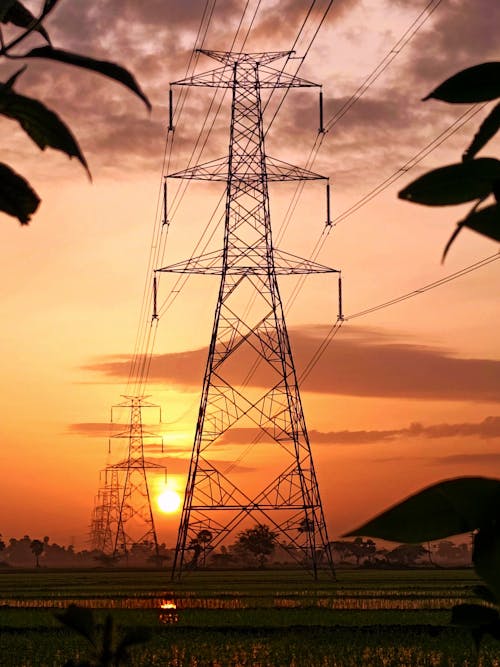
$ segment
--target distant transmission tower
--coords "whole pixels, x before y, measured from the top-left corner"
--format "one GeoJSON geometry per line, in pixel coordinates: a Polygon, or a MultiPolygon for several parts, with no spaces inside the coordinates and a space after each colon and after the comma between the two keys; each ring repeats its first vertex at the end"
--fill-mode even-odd
{"type": "MultiPolygon", "coordinates": [[[[99,488],[97,497],[95,502],[91,524],[90,535],[90,540],[91,548],[102,552],[107,555],[112,555],[114,551],[119,522],[121,504],[120,499],[119,471],[108,466],[101,474],[104,478],[104,484],[99,488]]],[[[124,542],[123,533],[118,539],[119,544],[124,542]]]]}
{"type": "Polygon", "coordinates": [[[250,525],[246,519],[268,524],[279,542],[301,564],[317,577],[318,567],[323,565],[333,573],[333,564],[326,527],[277,280],[278,275],[337,272],[333,269],[273,248],[269,208],[268,182],[324,179],[320,175],[267,156],[265,152],[261,89],[312,87],[317,85],[269,67],[269,63],[286,56],[292,52],[238,53],[202,50],[205,54],[221,62],[223,67],[176,82],[171,85],[222,87],[232,89],[229,158],[216,159],[168,176],[172,178],[227,181],[223,251],[209,253],[157,270],[176,273],[221,274],[221,280],[206,368],[196,431],[173,567],[173,576],[181,576],[182,572],[198,562],[189,553],[203,540],[205,550],[217,548],[239,525],[250,525]],[[229,466],[222,461],[227,447],[243,441],[245,448],[236,462],[229,466]],[[247,468],[242,475],[237,464],[244,456],[247,468]],[[261,488],[257,494],[248,489],[261,488]]]}
{"type": "Polygon", "coordinates": [[[165,471],[163,466],[147,460],[144,456],[144,439],[149,438],[158,438],[157,435],[144,432],[142,420],[142,408],[147,407],[159,407],[145,401],[145,396],[124,396],[127,400],[115,407],[130,409],[130,424],[128,430],[113,436],[115,438],[124,438],[128,440],[128,454],[125,460],[107,467],[105,472],[112,476],[119,472],[123,477],[119,495],[109,496],[109,512],[108,532],[112,531],[113,543],[112,555],[127,555],[134,544],[150,543],[153,547],[155,555],[159,556],[157,535],[154,522],[147,476],[147,470],[165,471]],[[120,505],[116,509],[116,499],[120,505]],[[116,521],[113,515],[117,510],[116,521]]]}

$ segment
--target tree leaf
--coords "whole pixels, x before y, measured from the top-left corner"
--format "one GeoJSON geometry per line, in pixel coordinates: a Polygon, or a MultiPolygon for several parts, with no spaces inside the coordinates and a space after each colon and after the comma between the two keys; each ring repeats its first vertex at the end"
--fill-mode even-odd
{"type": "Polygon", "coordinates": [[[498,525],[493,524],[480,529],[474,537],[473,555],[472,559],[476,572],[486,583],[497,599],[500,599],[500,535],[498,525]]]}
{"type": "Polygon", "coordinates": [[[4,84],[0,84],[0,86],[5,86],[5,88],[10,89],[13,87],[17,80],[20,75],[26,71],[27,67],[25,64],[23,67],[22,67],[12,75],[11,76],[4,84]]]}
{"type": "Polygon", "coordinates": [[[479,233],[495,240],[500,241],[500,205],[494,204],[478,210],[475,205],[466,218],[459,222],[455,230],[446,245],[443,254],[442,260],[443,262],[453,242],[464,227],[468,228],[479,233]]]}
{"type": "Polygon", "coordinates": [[[45,0],[43,9],[43,13],[45,16],[53,10],[55,6],[59,1],[60,0],[45,0]]]}
{"type": "Polygon", "coordinates": [[[17,0],[0,0],[0,22],[7,22],[3,20],[5,16],[9,10],[13,5],[16,1],[17,0]]]}
{"type": "Polygon", "coordinates": [[[2,86],[0,90],[0,113],[19,122],[22,127],[38,146],[43,150],[48,146],[66,153],[70,157],[76,157],[89,173],[88,166],[76,140],[70,130],[57,115],[37,100],[20,95],[2,86]]]}
{"type": "Polygon", "coordinates": [[[481,477],[463,477],[444,481],[426,488],[394,506],[358,528],[349,532],[345,536],[361,535],[401,542],[420,543],[472,531],[490,523],[497,516],[500,505],[500,480],[481,477]]]}
{"type": "Polygon", "coordinates": [[[472,142],[463,154],[463,160],[468,160],[473,158],[479,151],[496,133],[500,127],[500,102],[494,108],[490,114],[486,118],[481,125],[478,131],[475,135],[472,142]]]}
{"type": "Polygon", "coordinates": [[[471,200],[484,198],[492,192],[494,182],[500,180],[500,161],[493,158],[480,158],[473,160],[444,166],[426,173],[408,185],[398,193],[398,198],[430,206],[440,206],[460,204],[471,200]]]}
{"type": "Polygon", "coordinates": [[[446,80],[422,100],[427,100],[431,98],[441,100],[450,103],[474,103],[488,101],[492,100],[500,96],[500,62],[487,62],[466,69],[459,72],[446,80]]]}
{"type": "Polygon", "coordinates": [[[87,639],[95,646],[95,624],[93,614],[91,610],[72,604],[62,613],[55,613],[55,617],[66,626],[76,631],[87,639]]]}
{"type": "Polygon", "coordinates": [[[107,61],[102,61],[83,56],[59,49],[55,49],[49,46],[46,46],[33,49],[22,57],[46,58],[94,71],[102,74],[123,84],[143,100],[150,111],[151,105],[148,99],[139,86],[133,75],[124,68],[114,63],[107,61]]]}
{"type": "MultiPolygon", "coordinates": [[[[11,3],[9,9],[3,14],[2,23],[11,23],[22,28],[28,29],[36,23],[38,19],[20,2],[16,1],[11,3]]],[[[49,44],[51,43],[49,36],[42,24],[33,29],[40,33],[49,44]]]]}
{"type": "Polygon", "coordinates": [[[15,172],[7,165],[0,163],[0,209],[9,215],[17,218],[23,225],[29,222],[31,214],[35,212],[41,200],[25,179],[15,172]]]}
{"type": "Polygon", "coordinates": [[[497,241],[500,241],[500,204],[494,204],[478,210],[466,218],[463,222],[464,226],[497,241]]]}

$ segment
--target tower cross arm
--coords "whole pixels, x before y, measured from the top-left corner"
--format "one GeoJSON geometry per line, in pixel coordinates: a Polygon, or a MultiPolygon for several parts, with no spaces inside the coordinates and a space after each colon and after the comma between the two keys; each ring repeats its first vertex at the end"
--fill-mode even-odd
{"type": "MultiPolygon", "coordinates": [[[[324,180],[328,177],[266,155],[266,167],[265,174],[268,182],[298,181],[309,180],[324,180]]],[[[226,181],[229,177],[229,161],[227,157],[223,157],[208,162],[202,163],[181,171],[169,174],[167,178],[215,181],[226,181]]],[[[253,162],[249,160],[247,165],[243,160],[239,165],[237,169],[233,169],[232,177],[249,183],[263,180],[263,171],[256,168],[253,162]]]]}
{"type": "MultiPolygon", "coordinates": [[[[233,67],[224,66],[177,81],[171,82],[169,86],[191,86],[225,88],[232,88],[236,85],[241,88],[255,88],[255,69],[247,66],[241,66],[237,68],[236,77],[236,81],[233,67]]],[[[259,85],[261,89],[308,87],[320,87],[320,84],[315,83],[300,77],[266,66],[261,66],[257,65],[259,73],[259,85]]]]}

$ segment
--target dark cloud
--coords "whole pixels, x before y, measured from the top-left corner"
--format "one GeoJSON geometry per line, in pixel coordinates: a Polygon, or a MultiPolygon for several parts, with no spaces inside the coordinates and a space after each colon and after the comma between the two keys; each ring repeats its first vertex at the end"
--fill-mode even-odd
{"type": "MultiPolygon", "coordinates": [[[[489,59],[498,59],[498,26],[500,22],[500,3],[489,0],[475,0],[473,4],[468,0],[449,0],[438,7],[429,23],[430,27],[425,26],[413,40],[409,58],[407,61],[406,76],[410,78],[412,83],[418,86],[419,82],[434,82],[430,89],[459,70],[489,59]]],[[[424,94],[431,91],[427,89],[424,94]]]]}
{"type": "MultiPolygon", "coordinates": [[[[137,99],[122,86],[98,75],[61,65],[32,62],[18,84],[23,93],[36,95],[62,116],[74,131],[91,165],[133,171],[156,170],[161,159],[167,121],[168,82],[184,78],[206,4],[203,0],[153,0],[143,4],[130,0],[104,0],[97,4],[62,2],[49,17],[48,28],[56,46],[121,63],[131,70],[155,106],[150,117],[137,99]]],[[[448,106],[419,100],[441,80],[460,68],[494,55],[497,41],[496,26],[500,21],[500,3],[478,0],[473,5],[465,0],[443,2],[381,78],[349,110],[326,137],[320,171],[334,174],[337,185],[347,189],[356,187],[378,168],[399,167],[408,159],[408,146],[421,147],[443,128],[436,123],[438,114],[446,127],[455,110],[448,106]]],[[[290,49],[309,8],[302,0],[288,0],[278,3],[261,3],[245,47],[254,50],[261,42],[265,48],[290,49]]],[[[301,98],[294,93],[294,104],[285,104],[270,136],[271,154],[281,157],[282,150],[292,153],[282,157],[295,163],[298,154],[308,154],[312,138],[308,128],[317,129],[317,105],[313,93],[301,98]]],[[[176,135],[175,153],[181,165],[188,157],[213,91],[189,94],[176,135]]],[[[203,47],[229,50],[244,7],[235,0],[220,0],[216,3],[203,47]]],[[[227,117],[218,120],[200,162],[224,154],[227,143],[227,117]]],[[[344,0],[334,3],[322,31],[329,25],[342,32],[343,20],[360,0],[344,0]]],[[[325,122],[341,109],[351,93],[331,96],[337,88],[334,81],[325,88],[325,122]]],[[[296,46],[302,53],[326,7],[327,2],[315,4],[302,40],[296,46]]],[[[349,73],[334,72],[335,58],[330,66],[319,78],[342,77],[342,91],[349,91],[349,73]]],[[[249,5],[235,48],[239,48],[251,21],[254,5],[249,5]]],[[[200,55],[197,72],[218,67],[216,62],[200,55]]],[[[402,7],[417,12],[422,6],[413,0],[397,1],[402,7]]],[[[362,82],[364,76],[352,81],[352,94],[362,82]]],[[[353,41],[352,50],[360,48],[358,36],[353,41]]],[[[19,151],[29,150],[21,141],[19,151]]]]}
{"type": "MultiPolygon", "coordinates": [[[[372,330],[361,328],[344,329],[326,350],[320,361],[301,383],[302,390],[340,395],[442,400],[497,401],[500,397],[499,381],[500,361],[485,359],[465,359],[456,357],[449,351],[401,341],[396,336],[391,339],[372,330]]],[[[150,380],[185,387],[201,386],[203,370],[207,354],[206,347],[191,351],[153,356],[150,372],[150,380]]],[[[328,330],[325,325],[291,329],[291,342],[299,377],[301,372],[321,344],[328,330]]],[[[130,358],[124,354],[87,364],[84,368],[109,378],[120,379],[129,375],[130,358]]],[[[235,385],[256,358],[251,346],[241,346],[228,378],[235,385]]],[[[251,381],[254,386],[267,386],[271,380],[266,368],[261,362],[251,381]]]]}

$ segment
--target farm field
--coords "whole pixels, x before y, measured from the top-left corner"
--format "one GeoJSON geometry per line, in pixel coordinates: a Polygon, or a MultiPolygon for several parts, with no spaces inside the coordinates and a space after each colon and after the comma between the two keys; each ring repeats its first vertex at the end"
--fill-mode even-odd
{"type": "Polygon", "coordinates": [[[500,666],[500,643],[486,639],[477,664],[473,641],[468,633],[449,625],[450,609],[457,602],[474,600],[473,586],[478,582],[472,570],[339,571],[337,583],[327,578],[315,582],[302,572],[278,571],[192,573],[180,582],[170,583],[167,572],[147,571],[11,571],[0,573],[0,662],[1,666],[62,665],[69,659],[82,660],[90,658],[89,644],[58,621],[53,614],[72,603],[94,609],[97,622],[102,625],[107,614],[111,613],[119,632],[127,628],[146,627],[151,629],[153,639],[145,645],[132,649],[133,665],[251,667],[380,666],[500,666]],[[176,602],[176,610],[161,609],[165,601],[176,602]]]}

